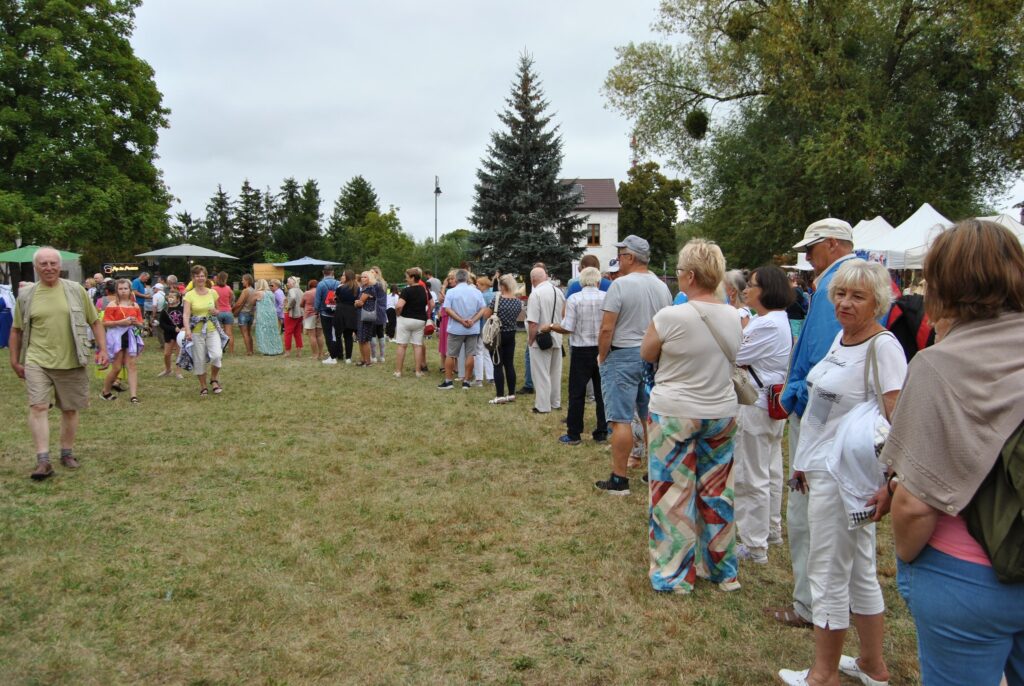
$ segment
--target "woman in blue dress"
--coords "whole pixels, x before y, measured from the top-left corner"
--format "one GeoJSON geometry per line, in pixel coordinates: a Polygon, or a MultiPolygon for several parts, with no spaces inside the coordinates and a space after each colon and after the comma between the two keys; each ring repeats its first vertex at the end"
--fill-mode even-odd
{"type": "Polygon", "coordinates": [[[281,355],[284,351],[274,296],[266,279],[259,279],[255,285],[256,291],[255,296],[256,300],[255,315],[252,329],[256,347],[262,355],[281,355]]]}

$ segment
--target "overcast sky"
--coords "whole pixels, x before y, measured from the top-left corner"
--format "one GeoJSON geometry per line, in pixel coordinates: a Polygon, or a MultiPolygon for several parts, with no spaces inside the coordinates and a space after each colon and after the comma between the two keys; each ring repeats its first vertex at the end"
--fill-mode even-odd
{"type": "Polygon", "coordinates": [[[434,235],[434,176],[439,175],[438,234],[468,226],[476,171],[508,96],[521,52],[529,51],[564,142],[563,177],[623,179],[630,163],[629,122],[607,108],[599,90],[615,59],[614,47],[650,37],[658,0],[574,0],[558,3],[524,0],[514,3],[388,0],[375,2],[311,0],[271,1],[147,0],[138,12],[134,43],[137,54],[152,66],[170,116],[170,128],[161,132],[158,163],[178,204],[171,209],[200,216],[219,182],[235,198],[245,177],[257,188],[277,190],[285,177],[318,180],[326,220],[343,183],[361,174],[375,187],[384,209],[395,204],[404,229],[418,239],[434,235]]]}
{"type": "MultiPolygon", "coordinates": [[[[277,190],[285,177],[319,182],[325,222],[344,182],[361,174],[375,187],[384,209],[395,204],[404,229],[418,239],[434,235],[434,176],[439,175],[438,234],[468,226],[476,171],[509,93],[521,52],[531,53],[555,122],[560,125],[564,144],[563,177],[623,179],[630,163],[629,122],[606,108],[600,85],[615,61],[614,47],[650,38],[658,0],[568,0],[560,3],[529,0],[507,3],[470,1],[352,0],[147,0],[139,10],[133,41],[137,54],[155,69],[157,84],[170,111],[170,128],[161,132],[158,164],[173,195],[181,201],[171,208],[201,217],[219,182],[234,199],[246,177],[256,188],[277,190]]],[[[1024,198],[1024,184],[1018,183],[1009,200],[998,205],[1005,208],[1024,198]]],[[[905,218],[886,218],[895,225],[905,218]]]]}

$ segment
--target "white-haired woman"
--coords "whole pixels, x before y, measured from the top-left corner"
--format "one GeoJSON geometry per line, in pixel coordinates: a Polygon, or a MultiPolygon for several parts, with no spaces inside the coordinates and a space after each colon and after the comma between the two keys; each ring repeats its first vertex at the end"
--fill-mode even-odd
{"type": "Polygon", "coordinates": [[[793,461],[794,476],[807,488],[810,535],[807,571],[811,591],[815,644],[815,658],[810,670],[780,670],[779,675],[786,684],[837,683],[839,671],[855,676],[863,675],[884,683],[890,676],[883,657],[884,603],[876,572],[875,524],[869,521],[873,505],[885,510],[873,497],[865,498],[859,512],[851,509],[840,488],[839,477],[848,485],[852,464],[875,461],[872,437],[881,417],[890,418],[907,370],[905,354],[897,339],[876,321],[887,312],[890,304],[890,279],[884,266],[853,258],[840,267],[827,290],[841,328],[826,355],[807,375],[808,403],[800,424],[800,440],[793,461]],[[842,656],[843,643],[851,620],[857,630],[860,646],[860,659],[842,656]],[[857,406],[871,402],[877,409],[877,417],[857,406]],[[853,437],[869,436],[865,446],[853,437]],[[858,517],[868,522],[851,527],[858,517]]]}
{"type": "Polygon", "coordinates": [[[752,312],[747,305],[745,295],[746,285],[747,287],[746,279],[742,271],[737,269],[726,271],[722,284],[729,303],[735,308],[740,319],[741,327],[745,329],[751,318],[752,312]]]}
{"type": "Polygon", "coordinates": [[[291,276],[286,280],[287,290],[284,307],[284,345],[286,352],[291,350],[293,340],[295,345],[295,357],[299,357],[303,347],[302,330],[304,309],[302,302],[304,293],[299,287],[299,279],[295,276],[291,276]]]}

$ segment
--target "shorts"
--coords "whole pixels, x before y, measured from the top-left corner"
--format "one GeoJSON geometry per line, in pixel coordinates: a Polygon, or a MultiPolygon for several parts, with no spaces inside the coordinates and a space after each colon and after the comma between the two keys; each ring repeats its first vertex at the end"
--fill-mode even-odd
{"type": "Polygon", "coordinates": [[[234,324],[234,317],[231,311],[221,311],[217,313],[217,319],[222,326],[229,326],[234,324]]]}
{"type": "Polygon", "coordinates": [[[449,332],[447,335],[447,357],[458,358],[463,347],[465,347],[467,356],[472,356],[476,354],[479,342],[479,334],[465,335],[454,334],[449,332]]]}
{"type": "Polygon", "coordinates": [[[253,322],[253,312],[240,312],[238,315],[238,322],[239,326],[251,326],[253,322]]]}
{"type": "Polygon", "coordinates": [[[401,317],[397,317],[395,341],[397,345],[405,345],[409,344],[418,345],[423,345],[423,332],[426,321],[411,318],[401,317]]]}
{"type": "Polygon", "coordinates": [[[358,334],[358,343],[369,343],[375,337],[376,322],[361,322],[359,323],[358,334]]]}
{"type": "Polygon", "coordinates": [[[607,422],[630,423],[635,412],[642,421],[646,421],[648,416],[649,394],[643,380],[643,364],[638,347],[611,349],[600,368],[602,394],[607,422]]]}
{"type": "Polygon", "coordinates": [[[71,369],[47,369],[29,362],[25,367],[25,376],[29,405],[49,405],[51,389],[53,392],[58,409],[72,411],[83,410],[88,407],[89,379],[85,366],[71,369]]]}
{"type": "Polygon", "coordinates": [[[322,329],[322,323],[319,316],[315,315],[311,315],[303,318],[303,322],[302,329],[309,331],[317,329],[322,329]]]}

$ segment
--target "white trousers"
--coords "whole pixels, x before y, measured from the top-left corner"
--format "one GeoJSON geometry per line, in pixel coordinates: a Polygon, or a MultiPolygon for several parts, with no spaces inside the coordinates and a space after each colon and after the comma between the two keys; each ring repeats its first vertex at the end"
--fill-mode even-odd
{"type": "Polygon", "coordinates": [[[828,472],[815,471],[806,473],[809,487],[808,517],[810,524],[810,543],[807,564],[807,576],[811,592],[813,621],[816,626],[832,630],[845,629],[849,627],[851,613],[862,615],[875,615],[884,612],[884,601],[876,573],[876,525],[872,523],[850,530],[838,483],[828,472]]]}
{"type": "MultiPolygon", "coordinates": [[[[810,540],[810,532],[808,524],[808,495],[789,489],[787,508],[787,529],[794,583],[793,596],[793,608],[805,620],[812,621],[812,597],[807,575],[807,563],[810,540]]],[[[791,465],[796,454],[799,439],[799,428],[800,418],[792,413],[789,418],[789,461],[791,465]]]]}
{"type": "Polygon", "coordinates": [[[781,531],[781,503],[783,484],[781,443],[784,430],[784,421],[771,419],[766,410],[758,407],[741,405],[737,418],[738,427],[734,440],[734,470],[735,476],[734,495],[735,519],[740,540],[749,548],[758,552],[766,552],[770,533],[781,531]]]}
{"type": "Polygon", "coordinates": [[[530,349],[533,385],[535,390],[535,400],[534,407],[541,412],[549,412],[553,409],[560,409],[561,403],[562,359],[560,346],[556,345],[547,350],[542,350],[534,345],[530,349]]]}
{"type": "Polygon", "coordinates": [[[219,332],[214,328],[201,333],[194,333],[192,338],[193,344],[192,352],[193,364],[193,374],[198,376],[206,374],[207,360],[209,356],[209,366],[220,368],[222,364],[222,346],[219,332]]]}

